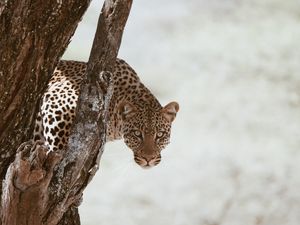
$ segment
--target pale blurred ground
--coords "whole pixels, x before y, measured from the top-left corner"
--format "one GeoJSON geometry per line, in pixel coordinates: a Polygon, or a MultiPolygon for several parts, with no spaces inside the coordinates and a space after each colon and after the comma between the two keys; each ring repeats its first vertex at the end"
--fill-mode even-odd
{"type": "MultiPolygon", "coordinates": [[[[80,210],[83,225],[97,225],[101,224],[118,225],[287,225],[300,225],[300,41],[300,0],[294,0],[144,0],[135,0],[125,32],[119,56],[129,62],[139,74],[144,83],[153,91],[163,104],[176,99],[180,104],[181,108],[173,127],[172,142],[163,153],[162,163],[156,168],[144,171],[134,164],[131,153],[122,141],[107,144],[98,173],[87,189],[80,210]]],[[[75,35],[65,57],[87,61],[102,1],[94,1],[75,35]]]]}

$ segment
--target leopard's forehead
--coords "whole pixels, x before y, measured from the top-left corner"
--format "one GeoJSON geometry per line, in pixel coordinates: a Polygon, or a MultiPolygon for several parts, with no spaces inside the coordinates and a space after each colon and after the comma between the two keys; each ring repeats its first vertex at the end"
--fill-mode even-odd
{"type": "Polygon", "coordinates": [[[146,134],[152,134],[152,135],[159,130],[164,130],[166,131],[170,129],[170,124],[162,115],[160,111],[161,110],[155,110],[148,106],[146,106],[137,111],[137,112],[134,117],[130,120],[130,124],[132,124],[132,127],[135,127],[141,130],[146,134]]]}

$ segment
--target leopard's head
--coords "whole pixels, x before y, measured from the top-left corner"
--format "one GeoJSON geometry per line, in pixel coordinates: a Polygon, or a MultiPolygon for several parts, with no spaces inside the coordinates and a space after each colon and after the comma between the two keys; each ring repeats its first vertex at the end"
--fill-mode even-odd
{"type": "Polygon", "coordinates": [[[177,102],[171,102],[164,107],[154,110],[149,106],[137,107],[129,103],[124,103],[120,108],[120,115],[122,115],[122,131],[124,140],[127,146],[133,151],[134,157],[135,162],[139,165],[144,168],[149,168],[155,166],[160,163],[161,159],[161,151],[169,144],[171,131],[171,125],[174,120],[179,109],[179,106],[177,102]]]}

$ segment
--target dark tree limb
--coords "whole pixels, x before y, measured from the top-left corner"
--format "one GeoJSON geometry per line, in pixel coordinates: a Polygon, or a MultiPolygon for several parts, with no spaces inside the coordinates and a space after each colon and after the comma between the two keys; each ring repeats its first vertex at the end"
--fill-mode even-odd
{"type": "Polygon", "coordinates": [[[108,118],[108,107],[112,91],[110,79],[113,70],[123,31],[133,0],[106,0],[102,9],[93,46],[88,64],[88,68],[86,76],[81,87],[76,118],[69,142],[69,148],[65,151],[46,154],[46,148],[40,143],[34,146],[29,142],[20,146],[17,156],[11,165],[5,178],[1,208],[3,224],[16,225],[32,225],[45,224],[49,225],[64,224],[80,224],[77,208],[80,203],[83,191],[98,169],[106,137],[106,126],[108,118]]]}

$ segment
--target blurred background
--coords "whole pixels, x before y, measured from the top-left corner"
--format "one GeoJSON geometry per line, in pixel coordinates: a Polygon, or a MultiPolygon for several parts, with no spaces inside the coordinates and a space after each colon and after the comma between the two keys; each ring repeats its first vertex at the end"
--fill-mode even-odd
{"type": "MultiPolygon", "coordinates": [[[[122,141],[107,144],[101,162],[100,169],[85,192],[83,203],[79,208],[83,225],[97,225],[102,224],[121,225],[300,225],[300,57],[300,0],[150,0],[135,0],[131,12],[124,34],[119,56],[124,59],[136,70],[144,84],[150,88],[163,105],[176,99],[181,106],[173,126],[171,144],[162,153],[162,161],[160,165],[150,170],[143,170],[134,163],[132,153],[122,141]]],[[[87,61],[103,1],[94,0],[77,30],[64,58],[87,61]]]]}

